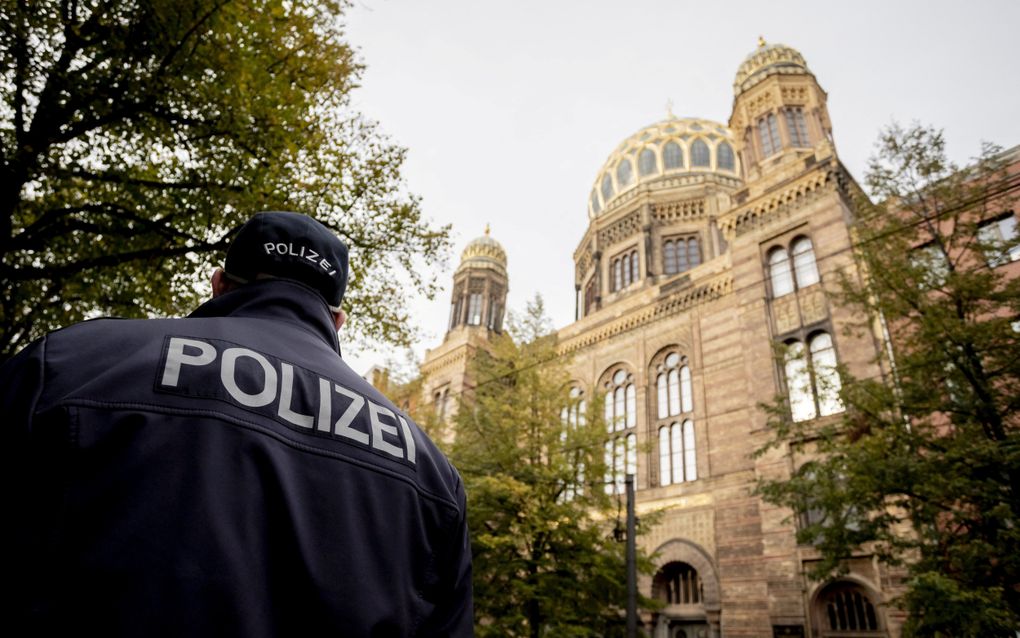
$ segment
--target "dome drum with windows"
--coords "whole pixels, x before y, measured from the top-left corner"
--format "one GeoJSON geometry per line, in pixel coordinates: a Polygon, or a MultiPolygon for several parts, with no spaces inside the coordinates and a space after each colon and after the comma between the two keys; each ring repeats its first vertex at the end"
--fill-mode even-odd
{"type": "Polygon", "coordinates": [[[731,131],[721,123],[695,118],[671,117],[646,127],[624,140],[610,156],[599,173],[589,197],[589,217],[594,218],[613,206],[620,196],[640,185],[683,174],[719,174],[731,179],[740,178],[731,131]]]}

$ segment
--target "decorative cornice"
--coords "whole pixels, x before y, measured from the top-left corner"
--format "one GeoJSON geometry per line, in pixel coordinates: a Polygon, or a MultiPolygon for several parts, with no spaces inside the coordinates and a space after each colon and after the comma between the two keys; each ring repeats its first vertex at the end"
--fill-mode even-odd
{"type": "Polygon", "coordinates": [[[795,180],[784,188],[766,193],[721,216],[716,222],[728,241],[746,233],[769,225],[784,218],[793,211],[825,192],[836,190],[838,179],[836,167],[830,169],[811,172],[795,180]]]}
{"type": "Polygon", "coordinates": [[[557,350],[560,355],[566,355],[594,345],[621,334],[669,317],[696,306],[711,302],[731,293],[733,289],[732,275],[727,272],[718,275],[699,284],[660,297],[649,304],[640,307],[623,316],[564,340],[558,344],[557,350]]]}

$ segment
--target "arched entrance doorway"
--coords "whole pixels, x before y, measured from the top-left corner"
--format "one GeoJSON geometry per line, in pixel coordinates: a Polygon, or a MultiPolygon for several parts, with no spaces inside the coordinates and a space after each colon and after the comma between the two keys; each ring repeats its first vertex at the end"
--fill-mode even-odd
{"type": "Polygon", "coordinates": [[[720,616],[718,579],[713,565],[704,551],[692,543],[675,539],[658,548],[658,568],[649,583],[652,597],[662,602],[663,607],[652,619],[652,638],[717,638],[719,634],[719,622],[720,616]]]}
{"type": "Polygon", "coordinates": [[[812,605],[812,623],[814,630],[814,635],[820,638],[876,638],[888,636],[879,607],[877,596],[860,583],[848,580],[840,580],[828,584],[819,590],[812,605]]]}

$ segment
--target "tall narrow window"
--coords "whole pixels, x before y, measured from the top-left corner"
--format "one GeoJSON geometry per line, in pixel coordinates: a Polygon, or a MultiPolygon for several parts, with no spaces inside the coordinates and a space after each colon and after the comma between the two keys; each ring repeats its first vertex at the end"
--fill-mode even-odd
{"type": "Polygon", "coordinates": [[[810,145],[808,138],[803,110],[801,107],[788,107],[785,111],[786,124],[791,146],[796,147],[806,147],[810,145]]]}
{"type": "Polygon", "coordinates": [[[799,237],[792,243],[793,263],[797,288],[803,288],[818,282],[819,277],[811,240],[806,237],[799,237]]]}
{"type": "Polygon", "coordinates": [[[660,420],[669,416],[667,392],[667,375],[659,374],[657,377],[657,416],[660,420]]]}
{"type": "Polygon", "coordinates": [[[690,268],[694,268],[700,264],[700,252],[697,237],[690,237],[687,241],[687,261],[690,268]]]}
{"type": "Polygon", "coordinates": [[[769,272],[772,290],[772,297],[777,298],[793,292],[794,288],[793,278],[788,254],[785,248],[778,247],[769,252],[768,256],[769,272]]]}
{"type": "Polygon", "coordinates": [[[710,167],[710,153],[707,145],[702,139],[696,139],[691,145],[691,163],[692,167],[710,167]]]}
{"type": "Polygon", "coordinates": [[[675,423],[670,426],[670,437],[672,468],[671,479],[672,483],[680,483],[684,481],[684,458],[683,451],[682,432],[681,427],[675,423]]]}
{"type": "Polygon", "coordinates": [[[835,349],[830,334],[823,332],[816,332],[809,338],[807,351],[802,342],[795,340],[788,341],[784,367],[784,371],[792,418],[797,422],[842,412],[846,409],[839,397],[841,384],[837,369],[837,361],[835,349]]]}
{"type": "Polygon", "coordinates": [[[845,410],[839,395],[841,384],[837,369],[836,355],[831,336],[821,331],[809,339],[809,348],[819,414],[823,416],[839,413],[845,410]]]}
{"type": "Polygon", "coordinates": [[[604,408],[607,432],[611,435],[606,444],[606,493],[612,493],[616,490],[622,491],[625,473],[636,473],[637,458],[636,443],[637,408],[635,387],[632,376],[623,369],[616,369],[604,384],[606,392],[604,408]]]}
{"type": "Polygon", "coordinates": [[[639,260],[637,251],[633,251],[630,256],[631,282],[636,282],[639,278],[639,260]]]}
{"type": "Polygon", "coordinates": [[[693,421],[688,419],[683,422],[684,469],[684,477],[686,481],[693,481],[697,479],[696,456],[694,426],[693,421]]]}
{"type": "Polygon", "coordinates": [[[468,319],[467,323],[470,325],[481,325],[482,319],[482,293],[472,293],[469,295],[468,314],[468,319]]]}
{"type": "Polygon", "coordinates": [[[584,300],[585,308],[584,313],[586,317],[595,310],[596,294],[596,281],[594,277],[592,277],[585,286],[584,300]]]}
{"type": "Polygon", "coordinates": [[[663,267],[664,273],[668,275],[678,273],[678,269],[676,247],[674,240],[670,239],[664,242],[663,247],[663,258],[664,262],[663,267]]]}
{"type": "Polygon", "coordinates": [[[620,290],[624,287],[623,280],[623,266],[621,258],[613,259],[612,265],[613,275],[613,290],[616,291],[620,290]]]}
{"type": "Polygon", "coordinates": [[[717,168],[723,170],[735,171],[735,158],[733,148],[725,141],[719,144],[717,148],[717,168]]]}
{"type": "Polygon", "coordinates": [[[603,178],[601,184],[601,190],[603,202],[608,203],[614,192],[611,176],[607,172],[603,178]]]}
{"type": "Polygon", "coordinates": [[[771,113],[758,120],[758,127],[759,137],[762,148],[763,157],[768,157],[778,152],[781,148],[777,120],[774,114],[771,113]]]}
{"type": "Polygon", "coordinates": [[[787,348],[785,360],[785,376],[792,418],[796,421],[802,421],[812,419],[817,415],[805,351],[802,343],[798,341],[787,342],[787,348]]]}
{"type": "Polygon", "coordinates": [[[601,207],[598,198],[597,192],[594,189],[591,193],[591,203],[593,214],[598,215],[601,211],[601,207]]]}
{"type": "Polygon", "coordinates": [[[696,480],[697,476],[693,421],[689,418],[679,421],[675,420],[676,415],[693,413],[694,407],[691,374],[686,358],[675,352],[668,352],[656,367],[656,381],[657,417],[660,422],[658,429],[659,461],[659,484],[664,485],[696,480]]]}
{"type": "Polygon", "coordinates": [[[633,171],[631,162],[625,158],[617,167],[617,182],[620,188],[622,189],[629,185],[631,181],[633,171]]]}

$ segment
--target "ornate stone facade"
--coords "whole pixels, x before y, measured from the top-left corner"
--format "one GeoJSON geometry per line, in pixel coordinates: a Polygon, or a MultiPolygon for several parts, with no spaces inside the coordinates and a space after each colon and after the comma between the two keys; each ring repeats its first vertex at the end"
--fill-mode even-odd
{"type": "MultiPolygon", "coordinates": [[[[849,229],[853,182],[839,161],[832,140],[825,95],[800,53],[789,47],[762,43],[738,68],[732,113],[727,125],[707,120],[670,117],[637,131],[611,154],[588,195],[588,224],[574,254],[577,320],[559,331],[560,347],[586,397],[609,391],[607,409],[625,413],[626,444],[617,433],[608,433],[607,462],[617,472],[636,471],[638,512],[661,512],[660,522],[641,538],[646,550],[657,553],[658,574],[641,582],[643,594],[663,599],[663,610],[642,620],[654,637],[829,636],[897,636],[902,620],[885,604],[894,593],[895,575],[865,554],[851,562],[849,576],[833,583],[809,582],[803,570],[815,557],[813,548],[797,545],[791,513],[765,503],[754,492],[758,478],[789,474],[797,460],[787,449],[753,456],[769,437],[761,405],[792,389],[791,368],[775,359],[781,344],[811,352],[802,374],[809,387],[797,390],[796,407],[810,418],[829,419],[843,408],[816,381],[837,360],[859,377],[883,374],[873,365],[877,340],[843,335],[850,311],[831,302],[838,270],[853,267],[849,229]]],[[[425,357],[426,402],[463,389],[469,352],[487,335],[484,326],[453,322],[445,342],[425,357]]],[[[506,291],[505,257],[486,243],[486,269],[471,261],[481,247],[469,248],[455,278],[455,290],[476,278],[490,290],[506,291]]],[[[455,294],[451,312],[458,318],[460,299],[470,291],[455,294]]]]}

